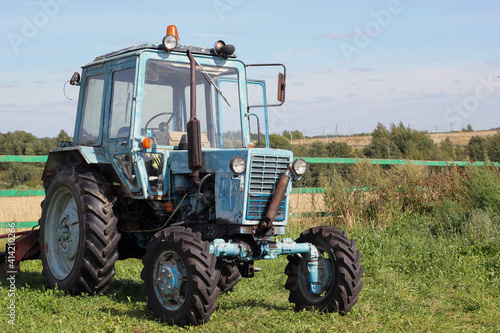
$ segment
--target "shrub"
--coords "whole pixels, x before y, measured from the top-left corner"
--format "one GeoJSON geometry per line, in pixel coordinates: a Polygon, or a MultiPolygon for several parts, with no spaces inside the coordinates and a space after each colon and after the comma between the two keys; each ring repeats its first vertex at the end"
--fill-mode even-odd
{"type": "Polygon", "coordinates": [[[463,209],[463,206],[458,201],[454,201],[450,199],[446,199],[445,201],[434,207],[433,211],[434,223],[430,226],[430,230],[432,234],[439,236],[447,236],[451,234],[460,233],[462,232],[462,227],[467,218],[466,214],[463,209]]]}
{"type": "Polygon", "coordinates": [[[471,212],[470,217],[464,222],[462,230],[464,235],[472,244],[479,245],[483,247],[487,247],[491,245],[498,245],[500,237],[500,218],[487,211],[477,209],[471,212]]]}
{"type": "Polygon", "coordinates": [[[488,161],[486,164],[478,167],[473,166],[467,167],[468,178],[464,179],[464,184],[465,196],[470,210],[477,209],[489,211],[500,217],[500,173],[497,167],[492,166],[488,161]]]}

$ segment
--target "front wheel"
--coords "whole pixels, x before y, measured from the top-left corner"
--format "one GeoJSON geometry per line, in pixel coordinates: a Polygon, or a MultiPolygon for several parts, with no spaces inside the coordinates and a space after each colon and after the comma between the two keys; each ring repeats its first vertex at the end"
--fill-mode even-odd
{"type": "Polygon", "coordinates": [[[219,295],[219,273],[216,267],[216,257],[209,253],[209,243],[201,240],[200,233],[194,233],[189,229],[181,227],[170,227],[157,232],[148,244],[143,260],[144,267],[141,276],[144,282],[143,291],[148,300],[148,308],[152,309],[156,316],[167,323],[180,326],[190,325],[197,325],[207,322],[216,308],[216,301],[219,295]]]}
{"type": "Polygon", "coordinates": [[[325,312],[337,312],[341,314],[347,314],[358,300],[358,295],[362,287],[361,279],[364,269],[360,263],[361,255],[359,251],[355,250],[355,241],[348,239],[346,233],[333,227],[323,226],[309,229],[303,232],[295,242],[300,243],[310,243],[316,246],[320,254],[318,263],[321,284],[319,290],[312,292],[309,280],[308,260],[304,256],[294,255],[288,256],[288,264],[284,270],[288,278],[284,287],[290,291],[289,301],[295,304],[295,310],[319,310],[325,312]]]}

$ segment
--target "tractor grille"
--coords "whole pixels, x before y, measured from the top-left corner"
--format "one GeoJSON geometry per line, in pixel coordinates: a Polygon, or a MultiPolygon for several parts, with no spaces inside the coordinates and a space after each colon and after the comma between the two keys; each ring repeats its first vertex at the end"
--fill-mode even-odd
{"type": "MultiPolygon", "coordinates": [[[[287,169],[289,162],[289,157],[285,156],[269,156],[255,155],[257,156],[252,156],[250,168],[250,180],[247,210],[247,219],[252,220],[259,220],[264,218],[273,195],[275,191],[276,185],[280,177],[287,169]]],[[[284,198],[280,205],[276,219],[277,221],[285,219],[286,198],[284,198]]]]}

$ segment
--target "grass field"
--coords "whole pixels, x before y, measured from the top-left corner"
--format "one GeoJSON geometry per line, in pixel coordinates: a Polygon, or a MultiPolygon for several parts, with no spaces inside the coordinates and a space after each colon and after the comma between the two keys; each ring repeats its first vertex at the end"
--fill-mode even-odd
{"type": "MultiPolygon", "coordinates": [[[[174,328],[159,322],[147,308],[140,277],[142,265],[140,260],[119,261],[108,293],[96,296],[83,295],[73,296],[63,291],[46,289],[39,259],[21,263],[21,273],[14,278],[15,294],[8,277],[0,277],[0,331],[11,332],[166,332],[184,331],[203,332],[384,332],[402,331],[421,332],[500,332],[500,169],[487,166],[449,169],[438,174],[426,169],[405,166],[385,170],[379,166],[366,163],[356,165],[346,179],[335,173],[322,186],[329,189],[322,195],[295,195],[291,197],[291,212],[329,211],[329,217],[290,218],[287,237],[295,238],[310,226],[338,223],[354,238],[361,253],[365,272],[358,304],[345,316],[315,312],[295,312],[288,300],[288,292],[284,287],[286,258],[256,264],[263,269],[252,279],[245,279],[236,286],[233,293],[221,295],[218,300],[218,308],[208,323],[198,327],[174,328]],[[373,189],[370,193],[350,191],[359,181],[373,189]],[[16,326],[9,325],[7,316],[11,304],[15,304],[16,326]]],[[[4,218],[36,220],[38,216],[21,215],[28,203],[24,201],[0,200],[1,208],[10,207],[12,217],[4,210],[4,218]]],[[[39,198],[31,203],[31,213],[36,214],[39,198]]]]}
{"type": "MultiPolygon", "coordinates": [[[[429,218],[404,215],[400,220],[385,227],[356,227],[349,230],[349,236],[356,239],[358,248],[363,252],[362,263],[365,267],[364,286],[358,303],[347,316],[314,312],[294,312],[288,301],[288,292],[284,287],[286,258],[257,264],[263,269],[252,279],[243,279],[236,287],[233,293],[221,295],[218,300],[218,308],[208,323],[200,327],[173,328],[156,320],[151,311],[146,309],[146,299],[142,296],[140,274],[142,267],[140,260],[119,261],[116,265],[117,273],[107,294],[98,296],[72,296],[62,291],[46,289],[39,259],[21,264],[22,271],[15,279],[16,291],[14,297],[8,297],[9,283],[4,276],[0,278],[0,305],[1,331],[10,332],[164,332],[173,331],[212,332],[372,332],[413,331],[452,332],[498,332],[500,328],[500,248],[498,241],[472,242],[468,235],[452,234],[441,238],[430,233],[429,218]],[[8,325],[7,308],[11,299],[15,299],[16,326],[8,325]]],[[[288,236],[295,238],[302,230],[313,225],[329,223],[324,219],[291,219],[288,236]]]]}

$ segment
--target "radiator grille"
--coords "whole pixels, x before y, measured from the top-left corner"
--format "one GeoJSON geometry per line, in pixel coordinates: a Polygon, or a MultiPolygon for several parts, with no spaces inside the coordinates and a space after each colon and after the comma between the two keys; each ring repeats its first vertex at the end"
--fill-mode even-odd
{"type": "MultiPolygon", "coordinates": [[[[285,173],[289,163],[289,157],[285,156],[267,156],[255,155],[257,156],[252,156],[250,168],[250,179],[247,214],[247,219],[254,220],[259,220],[264,217],[270,203],[276,187],[277,182],[282,174],[285,173]]],[[[286,198],[284,198],[280,205],[276,219],[277,221],[285,219],[286,198]]]]}

